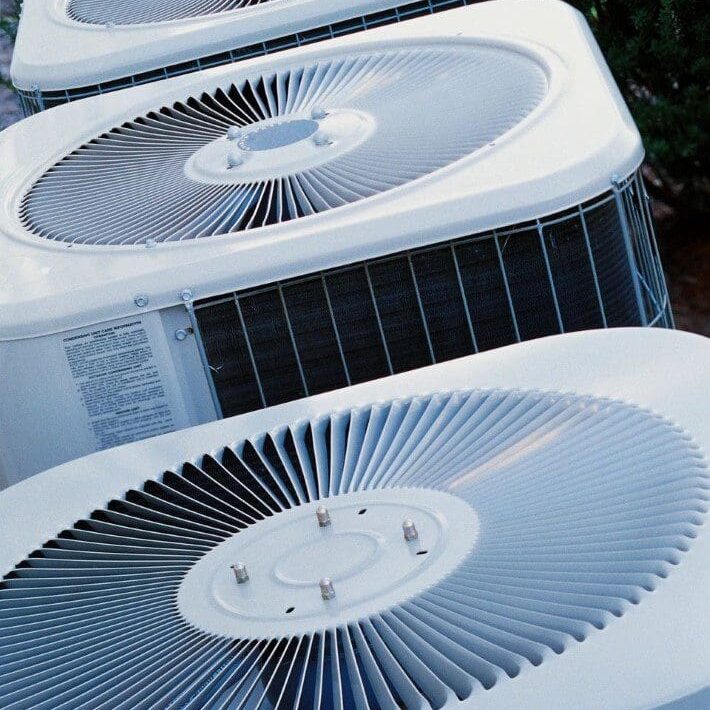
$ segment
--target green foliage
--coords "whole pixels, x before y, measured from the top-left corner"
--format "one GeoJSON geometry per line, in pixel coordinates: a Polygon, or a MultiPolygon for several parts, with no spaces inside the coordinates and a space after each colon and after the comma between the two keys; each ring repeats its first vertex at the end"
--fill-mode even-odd
{"type": "MultiPolygon", "coordinates": [[[[6,35],[12,42],[16,36],[21,6],[21,0],[0,0],[0,35],[6,35]]],[[[8,88],[12,88],[10,79],[2,73],[0,73],[0,86],[4,86],[8,88]]]]}
{"type": "Polygon", "coordinates": [[[570,0],[586,15],[644,138],[648,159],[657,177],[662,198],[678,210],[708,210],[708,169],[710,118],[710,98],[709,94],[710,62],[707,51],[710,23],[707,0],[570,0]]]}
{"type": "Polygon", "coordinates": [[[0,33],[7,35],[12,41],[16,36],[21,8],[22,0],[0,0],[0,33]]]}

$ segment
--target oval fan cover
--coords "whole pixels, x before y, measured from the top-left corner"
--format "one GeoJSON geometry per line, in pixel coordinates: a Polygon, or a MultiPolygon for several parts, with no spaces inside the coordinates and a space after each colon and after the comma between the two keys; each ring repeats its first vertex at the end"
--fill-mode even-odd
{"type": "Polygon", "coordinates": [[[493,143],[518,124],[538,106],[547,92],[547,78],[542,68],[533,58],[502,48],[465,44],[458,46],[414,45],[398,50],[347,54],[252,77],[159,108],[113,129],[73,151],[47,171],[25,194],[19,212],[25,228],[36,236],[61,242],[100,245],[131,245],[202,238],[279,224],[337,208],[377,195],[430,174],[493,143]],[[237,132],[238,140],[227,138],[237,132]]]}
{"type": "Polygon", "coordinates": [[[85,23],[101,25],[109,24],[118,25],[128,25],[163,22],[212,15],[257,6],[273,0],[70,0],[67,7],[67,15],[74,20],[85,23]]]}
{"type": "Polygon", "coordinates": [[[704,462],[686,435],[659,417],[620,402],[550,393],[510,391],[471,391],[394,401],[297,423],[205,455],[127,493],[56,536],[6,575],[0,588],[1,676],[0,704],[4,709],[129,708],[452,708],[471,697],[472,707],[501,682],[526,683],[527,676],[629,612],[673,572],[702,522],[709,481],[704,462]],[[316,580],[305,584],[288,576],[317,577],[349,562],[333,555],[317,569],[295,570],[301,549],[285,539],[276,578],[260,571],[259,538],[280,534],[287,522],[326,549],[347,527],[349,536],[379,529],[383,541],[368,563],[333,578],[336,598],[322,601],[316,580]],[[239,585],[227,567],[211,576],[200,571],[227,548],[248,556],[249,582],[239,585]],[[420,537],[408,542],[387,515],[387,506],[410,506],[420,537]],[[330,507],[332,524],[320,529],[312,512],[318,503],[330,507]],[[467,546],[444,574],[435,573],[453,545],[467,546]],[[269,584],[276,594],[293,594],[298,601],[270,610],[269,584]],[[450,529],[428,525],[427,513],[452,522],[450,529]],[[374,574],[380,556],[388,556],[388,575],[374,574]],[[224,621],[217,631],[204,629],[217,612],[224,621]],[[373,609],[361,614],[363,598],[373,609]]]}

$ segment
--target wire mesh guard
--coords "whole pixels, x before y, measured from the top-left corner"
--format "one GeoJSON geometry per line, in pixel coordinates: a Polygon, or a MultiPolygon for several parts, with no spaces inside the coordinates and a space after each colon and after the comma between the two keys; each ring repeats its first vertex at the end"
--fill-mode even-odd
{"type": "Polygon", "coordinates": [[[215,406],[225,417],[533,338],[585,329],[647,325],[673,327],[666,289],[655,243],[647,198],[638,174],[607,194],[571,210],[522,225],[440,243],[431,246],[217,297],[196,304],[194,329],[204,348],[207,376],[214,386],[215,406]]]}
{"type": "Polygon", "coordinates": [[[182,19],[211,15],[254,7],[273,0],[138,0],[114,0],[110,2],[103,0],[69,0],[66,12],[70,18],[80,22],[101,25],[105,24],[124,25],[165,22],[182,19]]]}
{"type": "MultiPolygon", "coordinates": [[[[439,394],[360,408],[281,428],[167,472],[60,533],[5,576],[0,587],[0,705],[6,710],[48,710],[118,708],[432,708],[453,707],[515,677],[524,699],[525,678],[643,602],[683,560],[706,517],[709,473],[701,454],[684,433],[660,417],[623,403],[571,395],[514,391],[475,391],[439,394]],[[187,622],[176,602],[185,581],[207,556],[317,499],[334,506],[350,497],[400,490],[403,502],[412,488],[422,495],[454,497],[477,513],[481,529],[470,550],[454,569],[422,591],[362,617],[348,618],[347,579],[334,578],[335,598],[322,598],[317,582],[310,586],[321,608],[334,603],[345,621],[314,628],[307,618],[290,633],[251,637],[237,633],[209,633],[187,622]]],[[[375,505],[361,516],[362,526],[378,521],[375,505]]],[[[211,579],[204,577],[201,597],[212,594],[211,579]]],[[[259,574],[246,581],[258,595],[259,574]]],[[[236,596],[241,586],[227,569],[236,596]]],[[[409,545],[398,530],[400,550],[409,545]]],[[[430,557],[417,557],[425,571],[430,557]]],[[[283,608],[282,618],[299,610],[283,608]]]]}
{"type": "Polygon", "coordinates": [[[400,50],[348,54],[250,79],[164,107],[118,127],[75,150],[48,170],[29,190],[19,212],[26,228],[37,236],[63,242],[98,245],[129,245],[202,238],[273,225],[340,207],[383,192],[426,175],[480,149],[516,125],[540,103],[548,87],[543,69],[533,60],[515,52],[480,46],[449,47],[421,44],[400,50]],[[315,117],[326,138],[314,146],[315,136],[260,152],[240,151],[228,137],[230,127],[248,135],[275,124],[315,117]],[[370,117],[374,128],[364,136],[350,135],[348,126],[330,142],[331,121],[341,117],[370,117]],[[222,172],[222,180],[201,181],[185,168],[206,151],[213,161],[212,173],[222,172]],[[249,166],[264,165],[255,178],[249,166]],[[238,153],[238,164],[229,163],[233,151],[238,153]]]}

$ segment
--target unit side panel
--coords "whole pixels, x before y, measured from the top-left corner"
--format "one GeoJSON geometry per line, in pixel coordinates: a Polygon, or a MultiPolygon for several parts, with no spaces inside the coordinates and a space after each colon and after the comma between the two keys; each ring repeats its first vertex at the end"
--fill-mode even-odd
{"type": "Polygon", "coordinates": [[[5,476],[10,484],[45,469],[89,453],[176,430],[191,425],[159,313],[150,313],[35,339],[0,343],[0,379],[6,406],[0,407],[0,446],[5,476]]]}

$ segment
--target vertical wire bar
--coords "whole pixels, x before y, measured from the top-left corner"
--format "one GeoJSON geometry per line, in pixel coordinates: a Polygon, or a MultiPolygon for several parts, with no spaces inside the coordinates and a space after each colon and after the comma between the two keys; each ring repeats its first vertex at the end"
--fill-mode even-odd
{"type": "Polygon", "coordinates": [[[283,311],[286,318],[287,327],[290,338],[297,363],[304,390],[305,396],[309,396],[309,392],[302,363],[293,331],[285,300],[281,283],[278,283],[277,287],[283,311]]]}
{"type": "Polygon", "coordinates": [[[255,376],[263,408],[267,406],[266,399],[255,359],[251,342],[246,326],[238,296],[234,293],[234,299],[240,323],[245,339],[250,360],[255,376]]]}
{"type": "Polygon", "coordinates": [[[499,243],[498,236],[494,229],[493,234],[494,242],[495,244],[500,268],[503,278],[513,324],[517,342],[521,342],[521,339],[516,315],[513,303],[507,276],[499,243]]]}
{"type": "Polygon", "coordinates": [[[612,190],[618,215],[622,229],[622,235],[632,276],[633,285],[637,302],[637,306],[642,325],[647,326],[648,320],[643,303],[638,276],[638,272],[633,250],[627,217],[622,199],[621,189],[621,181],[616,177],[612,177],[612,190]]]}
{"type": "Polygon", "coordinates": [[[30,111],[30,107],[28,102],[23,92],[19,91],[17,94],[19,99],[22,112],[25,118],[31,115],[30,111]]]}
{"type": "Polygon", "coordinates": [[[637,251],[640,256],[643,267],[640,276],[648,298],[649,305],[653,310],[649,320],[649,325],[653,326],[664,317],[665,305],[659,291],[654,256],[652,252],[646,225],[644,219],[642,206],[639,199],[638,185],[635,174],[630,182],[626,197],[629,212],[631,213],[638,237],[637,251]]]}
{"type": "Polygon", "coordinates": [[[537,218],[536,223],[539,239],[541,246],[546,267],[548,278],[551,289],[555,309],[559,327],[560,333],[564,333],[565,331],[560,309],[558,299],[550,265],[549,258],[545,243],[542,224],[537,218]]]}
{"type": "MultiPolygon", "coordinates": [[[[644,225],[642,223],[642,219],[634,200],[636,184],[634,179],[630,179],[625,189],[623,200],[637,238],[634,244],[636,257],[638,261],[640,281],[645,289],[650,307],[659,309],[659,302],[656,298],[655,287],[651,277],[653,270],[652,257],[649,252],[644,225]]],[[[651,320],[656,321],[656,312],[651,320]]]]}
{"type": "Polygon", "coordinates": [[[435,355],[428,325],[426,318],[415,272],[411,256],[411,253],[408,253],[407,258],[414,284],[417,301],[420,314],[424,328],[432,364],[436,363],[435,355]]]}
{"type": "Polygon", "coordinates": [[[344,352],[338,326],[336,320],[325,277],[325,273],[321,272],[321,280],[331,320],[333,326],[337,344],[343,365],[344,371],[346,378],[347,385],[350,386],[352,382],[344,352]]]}
{"type": "Polygon", "coordinates": [[[455,245],[452,243],[450,247],[456,272],[459,289],[463,303],[467,322],[472,343],[475,353],[479,352],[476,338],[464,288],[458,260],[455,249],[455,245]]]}
{"type": "MultiPolygon", "coordinates": [[[[36,83],[31,87],[38,107],[40,112],[45,110],[44,97],[38,85],[36,83]]],[[[66,100],[68,101],[68,96],[66,100]]]]}
{"type": "Polygon", "coordinates": [[[667,327],[675,328],[675,323],[672,311],[668,289],[662,265],[656,237],[655,227],[651,210],[650,201],[650,197],[646,189],[640,170],[636,173],[643,201],[643,210],[646,217],[647,226],[656,262],[660,282],[666,306],[666,311],[665,316],[667,327]]]}
{"type": "Polygon", "coordinates": [[[648,277],[652,284],[656,303],[658,308],[660,308],[660,313],[656,314],[654,320],[658,320],[659,316],[663,319],[665,325],[665,313],[666,305],[664,296],[662,283],[659,278],[660,258],[654,252],[651,240],[651,236],[645,208],[643,195],[644,191],[639,179],[641,173],[637,173],[634,178],[635,194],[639,217],[639,227],[642,233],[644,250],[646,257],[648,272],[648,277]]]}
{"type": "Polygon", "coordinates": [[[393,368],[389,351],[387,344],[378,306],[376,300],[375,294],[370,275],[368,263],[365,261],[364,266],[369,289],[372,301],[375,311],[379,330],[385,353],[390,374],[394,374],[393,368]]]}
{"type": "Polygon", "coordinates": [[[224,416],[207,355],[198,321],[196,317],[194,306],[192,302],[186,302],[185,306],[188,316],[190,322],[190,326],[194,334],[200,359],[206,376],[211,397],[216,413],[218,419],[223,419],[224,416]]]}
{"type": "Polygon", "coordinates": [[[578,208],[580,219],[582,225],[585,242],[588,255],[592,271],[593,278],[603,326],[605,330],[608,326],[601,292],[595,263],[591,246],[587,223],[581,203],[578,208]]]}

